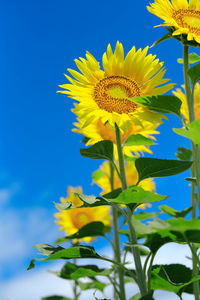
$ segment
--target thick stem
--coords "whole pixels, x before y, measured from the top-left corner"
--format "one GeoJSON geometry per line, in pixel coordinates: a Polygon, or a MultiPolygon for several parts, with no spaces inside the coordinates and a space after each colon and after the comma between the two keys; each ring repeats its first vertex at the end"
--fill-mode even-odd
{"type": "MultiPolygon", "coordinates": [[[[113,206],[112,208],[113,218],[114,239],[114,249],[115,260],[120,264],[121,264],[120,245],[119,229],[118,222],[118,212],[117,208],[113,206]]],[[[119,282],[120,290],[120,299],[126,299],[125,290],[124,275],[124,271],[120,266],[118,269],[119,282]]],[[[110,164],[110,178],[111,190],[114,190],[114,168],[112,164],[110,164]]],[[[114,289],[115,295],[114,295],[115,297],[113,298],[116,298],[116,289],[114,289]]]]}
{"type": "MultiPolygon", "coordinates": [[[[132,250],[133,255],[135,263],[137,280],[141,295],[143,296],[147,295],[147,289],[145,279],[145,275],[143,270],[142,267],[139,250],[136,244],[137,244],[137,239],[136,235],[135,230],[131,222],[132,212],[128,206],[127,209],[127,221],[129,228],[129,240],[132,245],[133,245],[132,250]],[[136,245],[136,247],[133,246],[136,245]]],[[[125,171],[124,159],[122,150],[121,137],[120,131],[116,123],[115,122],[115,126],[116,140],[118,153],[119,165],[120,172],[121,178],[122,190],[126,190],[127,186],[125,171]]]]}
{"type": "MultiPolygon", "coordinates": [[[[189,115],[189,121],[190,123],[194,121],[195,120],[194,107],[194,97],[193,99],[194,91],[194,86],[192,90],[191,89],[190,79],[188,74],[189,66],[189,46],[184,45],[183,48],[184,73],[185,89],[189,115]]],[[[191,184],[192,214],[192,219],[196,219],[196,200],[195,191],[196,185],[193,181],[191,184]]],[[[192,142],[192,151],[193,165],[191,169],[191,176],[195,178],[195,173],[197,173],[197,161],[195,145],[192,142]]],[[[198,270],[196,252],[194,245],[193,244],[191,249],[193,249],[192,253],[193,263],[193,276],[199,275],[198,274],[198,270]]],[[[200,300],[200,292],[199,285],[198,281],[193,283],[194,290],[195,300],[200,300]]],[[[200,208],[200,196],[199,198],[199,210],[200,208]]],[[[200,185],[198,189],[200,193],[200,185]]]]}

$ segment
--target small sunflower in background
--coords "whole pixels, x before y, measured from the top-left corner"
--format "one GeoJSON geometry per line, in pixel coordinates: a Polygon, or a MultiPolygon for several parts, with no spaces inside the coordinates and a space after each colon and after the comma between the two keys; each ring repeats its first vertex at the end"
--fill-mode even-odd
{"type": "MultiPolygon", "coordinates": [[[[173,90],[173,94],[179,98],[182,102],[181,109],[181,113],[183,116],[187,124],[189,123],[189,115],[187,101],[186,97],[185,92],[183,92],[181,88],[179,88],[174,91],[173,90]]],[[[195,120],[200,119],[200,85],[198,82],[195,86],[194,93],[194,106],[195,120]]],[[[184,84],[182,87],[185,90],[184,84]]]]}
{"type": "Polygon", "coordinates": [[[140,96],[153,95],[158,95],[163,94],[173,88],[174,84],[170,83],[166,84],[169,80],[163,78],[165,71],[163,67],[163,63],[156,59],[156,56],[151,54],[147,55],[148,48],[136,50],[134,46],[124,58],[124,48],[121,43],[117,42],[114,53],[109,43],[107,50],[103,55],[102,59],[103,71],[98,61],[87,51],[85,58],[74,59],[79,72],[68,68],[69,73],[75,78],[65,75],[70,83],[59,86],[65,90],[58,92],[66,94],[71,98],[79,102],[72,111],[80,118],[85,118],[85,127],[92,122],[99,120],[104,124],[107,122],[113,127],[116,122],[121,131],[129,122],[136,120],[144,120],[156,123],[162,123],[161,119],[163,115],[149,110],[139,105],[128,99],[140,96]]]}
{"type": "MultiPolygon", "coordinates": [[[[84,125],[84,120],[78,119],[76,120],[79,121],[73,124],[77,127],[73,131],[84,135],[87,139],[86,145],[88,146],[104,140],[112,140],[114,147],[114,155],[117,160],[117,156],[118,158],[117,151],[116,138],[115,134],[115,130],[108,122],[104,124],[100,119],[92,122],[86,128],[84,125]]],[[[131,135],[136,134],[140,134],[148,138],[155,140],[154,134],[160,134],[156,129],[159,124],[157,123],[153,123],[144,121],[137,124],[133,122],[128,125],[124,124],[125,129],[121,128],[123,132],[121,135],[122,146],[127,138],[131,135]]],[[[145,152],[152,153],[149,146],[141,145],[137,145],[129,146],[123,145],[123,153],[128,156],[133,156],[133,154],[137,156],[141,153],[145,152]]]]}
{"type": "MultiPolygon", "coordinates": [[[[101,171],[100,176],[95,176],[95,172],[94,171],[93,178],[93,182],[99,186],[102,190],[101,194],[105,194],[110,192],[111,191],[110,178],[110,166],[108,162],[107,161],[102,164],[97,172],[100,170],[101,171]]],[[[134,162],[131,161],[126,163],[125,168],[127,184],[129,186],[134,185],[137,183],[138,179],[138,175],[134,162]]],[[[152,179],[144,179],[137,185],[148,191],[154,191],[155,189],[155,184],[152,179]]],[[[121,183],[117,174],[115,170],[114,173],[114,189],[117,189],[121,187],[121,183]]],[[[138,207],[141,209],[145,209],[146,205],[148,204],[143,204],[138,207]]]]}
{"type": "MultiPolygon", "coordinates": [[[[67,236],[75,233],[84,226],[92,222],[97,221],[103,222],[105,226],[111,226],[111,217],[109,213],[110,212],[110,208],[106,206],[105,207],[101,206],[98,207],[76,208],[84,204],[74,193],[78,193],[82,194],[82,187],[73,187],[69,186],[67,190],[67,198],[61,197],[59,202],[63,203],[68,202],[72,204],[72,209],[62,210],[54,215],[56,219],[56,224],[60,226],[60,230],[65,232],[67,236]]],[[[84,238],[78,240],[80,241],[90,242],[95,238],[89,237],[84,238]]]]}
{"type": "Polygon", "coordinates": [[[177,35],[186,34],[187,36],[187,40],[190,41],[194,40],[198,43],[200,43],[200,0],[189,0],[189,4],[187,0],[171,0],[171,2],[168,0],[155,0],[155,2],[150,4],[147,8],[149,12],[157,16],[165,21],[164,26],[174,27],[173,35],[177,35]]]}

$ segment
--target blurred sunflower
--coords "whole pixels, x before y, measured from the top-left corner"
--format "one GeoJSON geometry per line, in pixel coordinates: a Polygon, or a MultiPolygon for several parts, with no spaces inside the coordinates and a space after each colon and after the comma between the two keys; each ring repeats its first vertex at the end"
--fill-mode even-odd
{"type": "MultiPolygon", "coordinates": [[[[101,194],[105,194],[110,192],[111,191],[110,178],[110,166],[108,162],[106,161],[100,166],[101,176],[96,176],[98,177],[93,176],[93,182],[103,189],[101,194]]],[[[128,186],[137,184],[138,179],[138,174],[133,162],[127,162],[125,166],[126,177],[128,186]]],[[[147,191],[151,191],[155,190],[155,184],[152,179],[143,179],[138,185],[147,191]]],[[[121,183],[117,174],[115,170],[114,173],[114,189],[120,188],[121,187],[121,183]]],[[[143,204],[139,206],[139,208],[143,209],[147,206],[143,204]]]]}
{"type": "MultiPolygon", "coordinates": [[[[189,115],[187,101],[186,97],[185,92],[184,92],[179,88],[175,90],[177,91],[173,91],[173,94],[179,98],[182,101],[181,112],[186,121],[186,123],[189,123],[189,115]]],[[[195,120],[200,119],[200,85],[198,82],[195,86],[194,93],[194,104],[195,120]]],[[[185,89],[184,85],[183,84],[182,88],[185,89]]]]}
{"type": "Polygon", "coordinates": [[[68,68],[68,72],[75,78],[65,75],[71,84],[64,84],[59,86],[65,90],[58,92],[66,94],[79,102],[72,111],[80,118],[85,118],[87,125],[91,122],[100,119],[104,124],[108,121],[110,125],[114,126],[115,121],[121,129],[123,124],[133,120],[133,118],[147,120],[153,122],[161,122],[162,115],[149,110],[127,99],[130,98],[147,95],[156,95],[163,94],[173,88],[174,84],[164,84],[170,79],[164,79],[165,70],[162,63],[151,54],[147,55],[148,48],[136,50],[134,46],[124,59],[124,50],[122,44],[117,42],[114,53],[109,43],[107,50],[103,55],[102,61],[103,67],[101,71],[99,62],[88,52],[86,52],[86,59],[83,58],[75,59],[75,62],[80,72],[68,68]]]}
{"type": "MultiPolygon", "coordinates": [[[[96,221],[100,221],[104,223],[104,225],[109,226],[111,225],[111,217],[109,213],[110,210],[109,207],[103,206],[87,208],[74,208],[80,206],[84,203],[73,193],[82,193],[82,187],[68,187],[67,194],[67,198],[61,197],[60,200],[61,203],[68,202],[72,203],[73,209],[66,210],[62,210],[54,215],[57,220],[55,222],[61,227],[60,230],[64,231],[67,235],[71,235],[77,232],[81,228],[87,224],[96,221]]],[[[86,237],[79,240],[80,241],[91,242],[93,238],[91,237],[86,237]]]]}
{"type": "Polygon", "coordinates": [[[165,21],[164,26],[170,26],[176,28],[172,35],[186,34],[189,41],[194,40],[198,43],[200,43],[200,0],[189,0],[189,4],[187,0],[171,0],[171,2],[168,0],[155,0],[155,2],[150,4],[147,8],[152,14],[154,14],[165,21]]]}
{"type": "MultiPolygon", "coordinates": [[[[92,145],[100,141],[105,140],[112,140],[114,147],[114,153],[116,160],[118,156],[117,151],[116,138],[115,134],[115,130],[108,122],[104,124],[100,119],[93,122],[86,127],[84,127],[84,121],[80,121],[82,120],[77,118],[78,122],[73,124],[78,128],[73,129],[73,131],[77,132],[83,135],[88,138],[86,145],[92,145]]],[[[124,130],[121,128],[123,132],[121,136],[122,146],[126,140],[130,135],[135,134],[140,134],[148,138],[156,139],[152,134],[160,134],[156,129],[159,124],[155,123],[145,121],[137,124],[133,122],[128,126],[124,125],[124,130]]],[[[128,156],[132,156],[133,152],[137,157],[141,153],[145,152],[152,153],[149,146],[139,145],[134,145],[132,146],[123,146],[123,152],[128,156]]]]}

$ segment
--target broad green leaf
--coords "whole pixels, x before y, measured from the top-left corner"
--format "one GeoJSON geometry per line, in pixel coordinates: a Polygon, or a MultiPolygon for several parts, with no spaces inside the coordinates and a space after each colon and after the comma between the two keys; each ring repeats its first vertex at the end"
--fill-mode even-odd
{"type": "Polygon", "coordinates": [[[52,255],[50,254],[56,253],[56,252],[61,250],[64,249],[64,248],[60,246],[56,247],[56,248],[50,245],[46,244],[37,244],[32,247],[36,248],[38,251],[42,252],[42,255],[47,256],[52,255]]]}
{"type": "Polygon", "coordinates": [[[159,208],[162,212],[166,213],[166,214],[176,218],[183,217],[185,217],[190,211],[191,213],[192,207],[187,208],[182,211],[178,211],[169,206],[165,205],[161,205],[163,206],[159,206],[159,208]]]}
{"type": "Polygon", "coordinates": [[[191,67],[188,71],[188,73],[191,79],[193,86],[200,80],[200,63],[197,64],[191,67]]]}
{"type": "MultiPolygon", "coordinates": [[[[189,53],[189,64],[193,64],[196,63],[200,61],[200,56],[195,53],[191,53],[190,55],[189,53]]],[[[183,60],[184,59],[180,58],[176,61],[180,64],[183,64],[183,60]]]]}
{"type": "Polygon", "coordinates": [[[101,178],[105,176],[108,176],[107,173],[102,170],[96,170],[94,173],[93,171],[92,178],[94,181],[97,181],[101,178]]]}
{"type": "Polygon", "coordinates": [[[170,95],[160,95],[156,96],[152,95],[154,96],[147,96],[132,98],[127,98],[130,100],[134,102],[151,110],[153,110],[157,112],[166,113],[172,113],[178,116],[180,116],[180,110],[182,102],[181,101],[178,97],[170,95]]]}
{"type": "Polygon", "coordinates": [[[73,300],[70,298],[65,298],[67,297],[60,296],[54,295],[56,296],[50,296],[42,298],[40,299],[43,300],[73,300]]]}
{"type": "Polygon", "coordinates": [[[176,157],[181,160],[185,160],[187,161],[191,160],[192,156],[192,151],[189,149],[183,147],[179,147],[177,150],[176,157]]]}
{"type": "Polygon", "coordinates": [[[194,142],[194,144],[200,145],[200,119],[194,121],[188,125],[188,130],[182,129],[175,129],[174,127],[173,131],[178,134],[182,136],[186,137],[190,139],[194,142]]]}
{"type": "Polygon", "coordinates": [[[191,167],[192,163],[192,162],[188,161],[168,160],[164,159],[146,158],[139,158],[135,161],[135,165],[137,170],[139,174],[139,182],[144,179],[154,177],[163,177],[175,175],[185,171],[191,167]]]}
{"type": "Polygon", "coordinates": [[[134,215],[134,218],[137,220],[144,220],[151,219],[159,215],[160,214],[159,212],[153,213],[141,212],[139,213],[134,215]]]}
{"type": "Polygon", "coordinates": [[[124,143],[124,146],[142,145],[155,145],[155,142],[151,139],[147,138],[140,134],[133,134],[128,137],[124,143]]]}
{"type": "Polygon", "coordinates": [[[80,150],[80,154],[85,157],[95,159],[103,159],[111,161],[113,161],[113,144],[112,142],[108,140],[104,140],[97,143],[88,148],[81,148],[80,150]]]}
{"type": "Polygon", "coordinates": [[[151,275],[151,289],[155,290],[158,289],[165,290],[173,292],[178,295],[181,295],[185,288],[193,282],[198,281],[200,280],[200,275],[191,278],[191,270],[184,266],[179,264],[174,264],[174,265],[154,267],[154,268],[151,275]]]}
{"type": "Polygon", "coordinates": [[[113,203],[124,204],[128,205],[129,204],[139,204],[155,202],[167,199],[169,197],[161,195],[160,195],[153,192],[143,190],[142,188],[138,186],[133,186],[135,187],[131,187],[122,192],[118,197],[114,199],[110,199],[111,202],[113,203]]]}
{"type": "Polygon", "coordinates": [[[91,281],[93,282],[79,282],[79,286],[81,289],[82,290],[86,290],[93,289],[98,290],[102,292],[103,292],[103,291],[107,285],[107,284],[104,283],[96,280],[91,281]]]}
{"type": "Polygon", "coordinates": [[[72,239],[80,239],[86,237],[100,236],[104,236],[105,232],[109,231],[107,230],[108,228],[101,222],[96,221],[94,222],[90,222],[92,223],[87,224],[78,230],[75,234],[67,236],[63,238],[59,238],[56,242],[56,244],[60,244],[72,239]]]}
{"type": "MultiPolygon", "coordinates": [[[[42,258],[38,258],[35,260],[45,261],[49,261],[61,259],[65,259],[82,258],[90,258],[103,259],[102,257],[97,254],[93,247],[85,246],[75,246],[67,249],[65,249],[61,247],[51,247],[51,253],[48,257],[42,258]]],[[[39,244],[35,246],[35,247],[41,251],[43,255],[46,255],[46,249],[45,244],[39,244]]],[[[35,267],[34,260],[31,260],[31,262],[28,268],[29,269],[35,267]]],[[[48,250],[49,245],[46,246],[48,246],[47,248],[48,250]]]]}
{"type": "Polygon", "coordinates": [[[112,273],[114,271],[111,269],[101,269],[95,265],[84,265],[78,266],[72,263],[68,262],[67,262],[63,267],[60,272],[57,272],[57,275],[60,277],[64,279],[73,280],[78,280],[78,279],[87,277],[104,276],[106,277],[112,273]]]}

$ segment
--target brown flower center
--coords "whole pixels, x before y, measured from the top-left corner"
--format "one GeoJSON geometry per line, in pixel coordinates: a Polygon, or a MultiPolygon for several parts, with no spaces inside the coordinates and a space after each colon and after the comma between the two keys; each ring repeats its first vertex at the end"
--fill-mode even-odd
{"type": "Polygon", "coordinates": [[[174,11],[173,15],[172,15],[175,20],[179,26],[184,28],[188,28],[190,33],[194,33],[195,34],[200,35],[200,11],[191,10],[187,10],[179,9],[181,10],[174,11]]]}
{"type": "Polygon", "coordinates": [[[116,112],[120,114],[124,113],[128,114],[134,112],[137,108],[137,104],[127,99],[127,97],[136,97],[140,96],[140,90],[137,84],[133,80],[126,78],[122,76],[112,76],[103,79],[95,86],[94,93],[94,99],[97,104],[100,108],[109,112],[116,112]]]}

